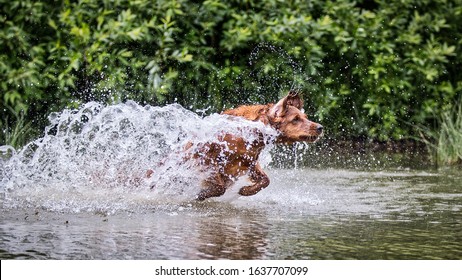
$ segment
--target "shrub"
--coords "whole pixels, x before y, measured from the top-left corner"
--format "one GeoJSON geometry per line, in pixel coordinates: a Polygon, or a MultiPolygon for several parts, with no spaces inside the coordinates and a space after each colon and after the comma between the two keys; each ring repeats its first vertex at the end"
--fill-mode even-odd
{"type": "Polygon", "coordinates": [[[131,1],[127,0],[31,1],[0,1],[0,85],[3,96],[0,108],[4,125],[14,126],[14,114],[5,108],[12,107],[15,114],[24,111],[27,122],[34,121],[34,126],[43,127],[48,114],[92,100],[111,103],[131,99],[141,103],[159,105],[175,101],[192,110],[210,108],[208,112],[213,112],[242,103],[272,102],[290,88],[295,87],[305,92],[306,108],[311,117],[323,123],[331,135],[337,137],[366,136],[382,140],[407,138],[417,135],[414,126],[432,124],[435,120],[435,113],[444,112],[461,96],[462,82],[461,74],[462,8],[458,0],[356,1],[301,1],[253,1],[241,0],[227,1],[145,0],[131,1]]]}

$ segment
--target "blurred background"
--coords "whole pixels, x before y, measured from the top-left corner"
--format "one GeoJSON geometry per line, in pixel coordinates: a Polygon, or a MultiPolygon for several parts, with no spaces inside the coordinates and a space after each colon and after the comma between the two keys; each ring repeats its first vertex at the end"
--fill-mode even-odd
{"type": "Polygon", "coordinates": [[[352,1],[297,0],[291,1],[226,1],[146,0],[14,1],[0,0],[0,145],[9,145],[18,148],[42,134],[49,114],[68,108],[77,108],[90,101],[112,104],[133,100],[141,104],[158,105],[177,103],[201,115],[211,114],[236,105],[274,102],[290,89],[301,90],[305,103],[305,109],[310,119],[322,123],[326,129],[325,147],[340,143],[339,150],[386,149],[400,151],[426,151],[434,163],[447,165],[462,164],[462,0],[352,1]]]}

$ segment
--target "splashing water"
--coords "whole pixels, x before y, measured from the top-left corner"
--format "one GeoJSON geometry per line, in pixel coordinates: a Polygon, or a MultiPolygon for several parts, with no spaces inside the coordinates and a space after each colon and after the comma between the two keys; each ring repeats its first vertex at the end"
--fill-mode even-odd
{"type": "Polygon", "coordinates": [[[255,67],[251,74],[253,76],[260,76],[264,79],[264,83],[259,85],[260,89],[268,87],[272,88],[271,92],[278,92],[285,87],[292,90],[296,90],[301,87],[306,82],[302,81],[310,77],[305,77],[304,72],[300,64],[294,60],[292,56],[282,48],[268,43],[263,42],[258,44],[252,51],[249,58],[249,65],[255,67]],[[284,75],[287,75],[289,83],[284,82],[284,75]],[[270,74],[267,71],[274,67],[274,73],[270,74]]]}
{"type": "MultiPolygon", "coordinates": [[[[188,143],[194,147],[203,143],[218,140],[218,136],[225,131],[251,140],[257,136],[256,129],[269,138],[276,137],[277,131],[258,122],[252,122],[227,116],[216,114],[203,118],[177,104],[162,107],[144,106],[131,101],[121,104],[106,106],[93,102],[87,103],[78,110],[67,110],[49,115],[50,125],[45,129],[44,136],[30,143],[17,152],[6,146],[0,147],[3,154],[13,154],[6,159],[0,159],[0,191],[2,195],[3,207],[13,208],[20,207],[41,207],[47,210],[72,212],[89,211],[100,211],[105,213],[120,210],[136,211],[136,207],[147,207],[165,202],[180,203],[194,199],[200,189],[201,181],[207,176],[206,172],[200,172],[192,160],[185,160],[182,152],[188,143]],[[145,174],[148,170],[155,171],[149,179],[145,174]]],[[[271,161],[269,151],[271,147],[267,146],[261,155],[263,166],[271,161]]]]}

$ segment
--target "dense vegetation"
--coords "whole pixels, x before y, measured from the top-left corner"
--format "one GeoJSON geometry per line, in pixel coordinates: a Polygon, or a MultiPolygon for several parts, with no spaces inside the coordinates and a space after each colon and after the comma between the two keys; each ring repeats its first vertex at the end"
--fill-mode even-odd
{"type": "Polygon", "coordinates": [[[0,45],[1,125],[0,142],[20,146],[27,138],[20,135],[33,135],[34,127],[38,132],[46,123],[46,116],[65,107],[76,107],[86,101],[118,102],[130,99],[143,103],[159,105],[175,101],[190,109],[208,109],[208,113],[243,103],[272,102],[291,87],[304,91],[307,111],[312,118],[323,123],[332,137],[366,137],[382,140],[390,140],[417,137],[422,126],[437,131],[441,115],[451,111],[462,96],[462,0],[347,1],[301,0],[284,1],[274,0],[263,1],[241,0],[228,1],[146,0],[62,0],[22,1],[0,0],[0,45]]]}

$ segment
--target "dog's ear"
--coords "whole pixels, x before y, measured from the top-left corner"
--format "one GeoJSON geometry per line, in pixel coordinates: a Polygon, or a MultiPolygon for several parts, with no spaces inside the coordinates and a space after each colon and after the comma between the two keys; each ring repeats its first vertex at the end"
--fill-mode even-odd
{"type": "Polygon", "coordinates": [[[270,116],[273,118],[279,117],[283,117],[285,114],[286,113],[288,104],[287,105],[288,100],[287,95],[286,97],[280,100],[274,105],[271,108],[269,112],[269,116],[270,116]]]}
{"type": "Polygon", "coordinates": [[[269,115],[273,117],[273,118],[278,117],[283,117],[285,114],[287,110],[288,106],[293,106],[299,109],[300,110],[302,110],[303,106],[303,102],[300,97],[298,92],[290,90],[287,96],[280,100],[270,109],[269,115]]]}
{"type": "Polygon", "coordinates": [[[287,105],[290,105],[295,107],[302,111],[303,108],[303,101],[300,96],[299,92],[294,90],[290,90],[286,98],[287,98],[287,105]]]}

